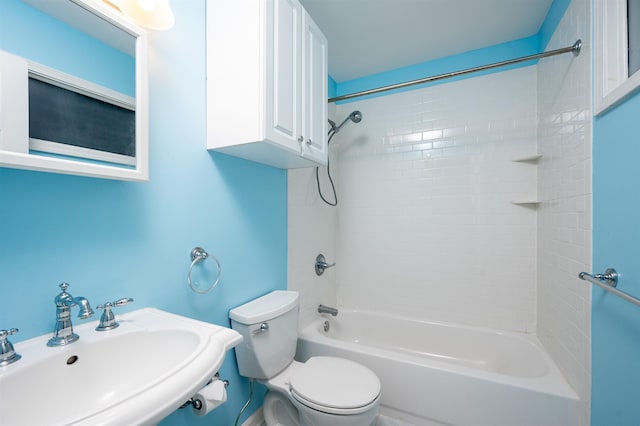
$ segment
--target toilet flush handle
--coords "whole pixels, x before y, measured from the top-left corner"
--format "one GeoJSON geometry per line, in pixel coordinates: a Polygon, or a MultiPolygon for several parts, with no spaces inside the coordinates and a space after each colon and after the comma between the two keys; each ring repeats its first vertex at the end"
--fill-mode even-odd
{"type": "Polygon", "coordinates": [[[269,328],[269,327],[268,323],[264,322],[266,323],[262,323],[258,329],[252,331],[252,334],[259,334],[264,332],[268,330],[269,328]]]}

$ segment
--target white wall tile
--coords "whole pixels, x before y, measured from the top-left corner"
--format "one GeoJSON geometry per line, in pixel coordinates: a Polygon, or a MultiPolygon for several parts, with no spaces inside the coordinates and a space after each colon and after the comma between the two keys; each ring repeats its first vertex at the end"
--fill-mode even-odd
{"type": "Polygon", "coordinates": [[[589,425],[590,377],[590,317],[591,295],[590,285],[576,278],[579,271],[591,271],[591,87],[590,0],[573,0],[546,50],[572,45],[578,38],[582,38],[582,51],[578,57],[564,55],[543,60],[538,65],[539,148],[543,158],[540,162],[538,192],[543,202],[539,209],[538,244],[538,334],[569,382],[580,396],[582,401],[581,424],[589,425]]]}
{"type": "Polygon", "coordinates": [[[341,117],[356,109],[361,110],[364,118],[360,124],[346,126],[336,137],[340,172],[337,180],[342,202],[338,209],[336,247],[339,263],[336,273],[339,305],[361,309],[372,309],[432,319],[523,331],[535,331],[536,211],[525,207],[512,205],[510,200],[536,196],[537,171],[535,165],[511,162],[513,158],[535,153],[537,148],[536,83],[535,66],[338,106],[336,116],[341,117]]]}

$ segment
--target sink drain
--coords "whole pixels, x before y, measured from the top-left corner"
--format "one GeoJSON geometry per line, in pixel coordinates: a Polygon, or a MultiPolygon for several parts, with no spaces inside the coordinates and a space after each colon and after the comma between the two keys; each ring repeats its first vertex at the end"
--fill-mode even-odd
{"type": "Polygon", "coordinates": [[[66,361],[66,363],[67,365],[71,365],[75,363],[78,359],[78,356],[74,356],[76,355],[69,357],[66,361]]]}

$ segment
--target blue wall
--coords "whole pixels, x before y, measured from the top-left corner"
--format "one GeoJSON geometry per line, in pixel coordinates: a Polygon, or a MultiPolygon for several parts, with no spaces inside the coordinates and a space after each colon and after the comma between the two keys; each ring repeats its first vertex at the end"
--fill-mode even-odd
{"type": "MultiPolygon", "coordinates": [[[[0,168],[0,289],[2,296],[0,311],[0,328],[18,327],[20,331],[13,342],[52,332],[55,312],[53,301],[61,281],[69,281],[71,294],[88,298],[94,305],[126,296],[136,299],[132,305],[121,308],[120,312],[150,306],[221,325],[228,325],[228,310],[270,290],[286,288],[287,248],[287,212],[286,171],[206,151],[205,135],[205,0],[172,1],[177,24],[171,31],[150,33],[150,183],[133,183],[0,168]],[[188,287],[186,280],[190,249],[200,245],[220,258],[223,270],[222,282],[216,290],[206,295],[195,294],[188,287]]],[[[173,413],[163,425],[232,424],[248,395],[248,382],[237,374],[234,354],[229,352],[220,374],[231,381],[228,402],[206,417],[196,418],[188,409],[173,413]]],[[[6,22],[19,18],[13,9],[28,7],[15,0],[1,0],[0,5],[0,47],[7,42],[6,22]]],[[[27,43],[31,35],[18,24],[9,36],[27,43]]],[[[264,388],[259,387],[256,401],[248,410],[249,415],[261,403],[264,388]]],[[[57,51],[65,50],[68,46],[54,46],[57,51]]]]}
{"type": "MultiPolygon", "coordinates": [[[[614,267],[621,275],[618,288],[640,298],[640,227],[638,221],[640,217],[640,168],[637,163],[640,156],[640,93],[593,121],[593,270],[600,273],[609,267],[614,267]]],[[[592,308],[592,399],[591,410],[592,426],[634,426],[640,424],[640,412],[637,407],[640,388],[640,308],[594,286],[592,308]]]]}

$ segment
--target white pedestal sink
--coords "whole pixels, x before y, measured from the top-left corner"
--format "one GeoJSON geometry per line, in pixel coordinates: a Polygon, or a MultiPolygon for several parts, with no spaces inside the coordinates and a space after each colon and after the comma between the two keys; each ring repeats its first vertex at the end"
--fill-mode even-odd
{"type": "Polygon", "coordinates": [[[23,358],[13,364],[0,368],[0,403],[1,423],[12,426],[97,425],[126,425],[155,424],[179,407],[205,385],[219,369],[228,351],[242,341],[240,334],[228,328],[190,319],[151,308],[145,308],[117,316],[120,327],[109,331],[94,331],[98,321],[73,327],[81,339],[65,347],[47,347],[49,334],[14,344],[16,350],[23,358]]]}

